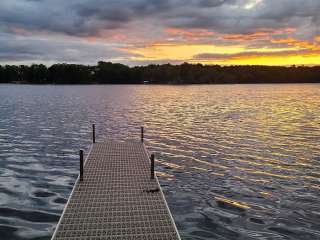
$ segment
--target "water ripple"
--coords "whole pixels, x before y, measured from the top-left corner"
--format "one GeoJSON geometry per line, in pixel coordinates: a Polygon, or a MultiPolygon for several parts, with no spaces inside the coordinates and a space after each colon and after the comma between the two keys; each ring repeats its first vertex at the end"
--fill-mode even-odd
{"type": "Polygon", "coordinates": [[[139,137],[139,126],[144,125],[146,130],[145,137],[149,150],[156,153],[157,173],[183,239],[320,239],[320,204],[319,199],[320,179],[320,146],[320,84],[292,85],[239,85],[163,86],[54,86],[0,85],[0,92],[0,229],[0,237],[6,239],[49,239],[58,220],[78,173],[78,150],[83,147],[87,153],[90,145],[91,123],[96,123],[97,138],[133,139],[139,137]]]}

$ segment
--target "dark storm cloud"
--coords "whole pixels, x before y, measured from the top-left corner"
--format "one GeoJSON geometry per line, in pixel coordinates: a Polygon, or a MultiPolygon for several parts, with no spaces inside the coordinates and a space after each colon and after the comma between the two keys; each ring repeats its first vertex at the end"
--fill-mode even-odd
{"type": "Polygon", "coordinates": [[[181,8],[177,7],[172,14],[168,15],[168,18],[163,20],[169,25],[173,25],[174,27],[189,28],[204,28],[213,30],[218,32],[229,33],[244,33],[253,32],[257,29],[262,28],[278,28],[291,26],[298,28],[304,26],[308,29],[316,28],[316,23],[319,23],[320,1],[314,0],[271,0],[257,1],[236,0],[232,1],[221,1],[221,5],[216,5],[217,1],[213,2],[211,7],[207,4],[208,8],[202,8],[203,3],[195,4],[181,8]]]}
{"type": "MultiPolygon", "coordinates": [[[[115,50],[114,46],[100,43],[91,44],[84,41],[80,42],[72,39],[66,39],[50,41],[31,37],[15,37],[10,34],[0,34],[0,62],[25,61],[31,62],[35,61],[52,62],[62,62],[85,63],[91,64],[96,63],[97,59],[106,59],[119,58],[123,57],[128,58],[128,54],[119,50],[115,50]]],[[[136,56],[131,54],[130,56],[136,56]]]]}
{"type": "Polygon", "coordinates": [[[40,1],[20,0],[22,1],[12,0],[5,0],[1,3],[0,10],[0,23],[8,28],[17,26],[33,30],[42,30],[63,33],[71,35],[86,36],[93,36],[99,33],[100,30],[113,29],[124,27],[128,23],[137,19],[150,16],[153,14],[160,13],[173,6],[167,0],[142,0],[134,1],[126,0],[122,1],[80,0],[60,1],[62,0],[50,1],[46,0],[40,1]]]}
{"type": "Polygon", "coordinates": [[[13,26],[18,26],[34,30],[43,30],[82,36],[92,36],[98,34],[101,30],[121,28],[136,20],[145,20],[152,19],[166,27],[197,28],[208,28],[215,31],[222,32],[248,32],[253,31],[258,28],[279,26],[277,27],[283,27],[291,25],[308,25],[319,24],[320,1],[312,0],[266,0],[260,3],[256,0],[170,0],[125,0],[119,1],[111,0],[107,1],[97,0],[72,0],[66,1],[58,0],[54,1],[44,0],[3,0],[0,7],[0,23],[8,27],[13,26]],[[256,2],[258,2],[257,7],[250,9],[245,8],[256,2]]]}
{"type": "Polygon", "coordinates": [[[197,1],[199,2],[198,5],[204,7],[215,7],[220,6],[224,4],[232,4],[236,2],[236,0],[200,0],[202,1],[197,1]]]}

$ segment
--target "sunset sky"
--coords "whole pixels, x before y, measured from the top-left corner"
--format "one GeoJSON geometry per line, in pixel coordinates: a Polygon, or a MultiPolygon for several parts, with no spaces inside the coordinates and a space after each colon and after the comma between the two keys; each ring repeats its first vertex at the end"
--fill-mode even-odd
{"type": "Polygon", "coordinates": [[[100,60],[124,63],[130,65],[144,65],[152,63],[169,63],[176,64],[184,62],[194,63],[231,65],[238,64],[289,65],[320,65],[320,0],[314,0],[53,0],[1,0],[0,7],[0,64],[20,64],[41,63],[50,64],[58,62],[93,64],[100,60]]]}

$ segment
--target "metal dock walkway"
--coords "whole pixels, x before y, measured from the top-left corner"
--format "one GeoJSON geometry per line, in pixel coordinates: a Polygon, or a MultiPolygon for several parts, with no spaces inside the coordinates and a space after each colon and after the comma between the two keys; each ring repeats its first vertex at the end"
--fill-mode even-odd
{"type": "Polygon", "coordinates": [[[110,141],[102,143],[94,143],[84,164],[83,173],[83,182],[79,176],[58,224],[52,238],[54,240],[81,240],[86,239],[90,240],[107,239],[129,240],[138,239],[150,240],[155,239],[159,240],[180,239],[180,237],[163,194],[157,178],[152,179],[152,163],[150,169],[150,160],[143,142],[116,142],[110,141]]]}

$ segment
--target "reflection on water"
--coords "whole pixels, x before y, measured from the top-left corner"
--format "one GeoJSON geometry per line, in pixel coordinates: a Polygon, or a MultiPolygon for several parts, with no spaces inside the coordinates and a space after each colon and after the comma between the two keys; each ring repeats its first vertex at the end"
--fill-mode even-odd
{"type": "Polygon", "coordinates": [[[0,233],[1,239],[49,239],[65,204],[78,172],[78,149],[83,148],[88,150],[90,143],[90,123],[96,123],[99,139],[112,137],[116,139],[139,138],[139,126],[144,125],[146,130],[146,142],[149,150],[156,153],[158,175],[178,227],[183,239],[320,239],[320,171],[320,84],[300,85],[233,85],[167,86],[54,86],[0,85],[0,233]]]}

